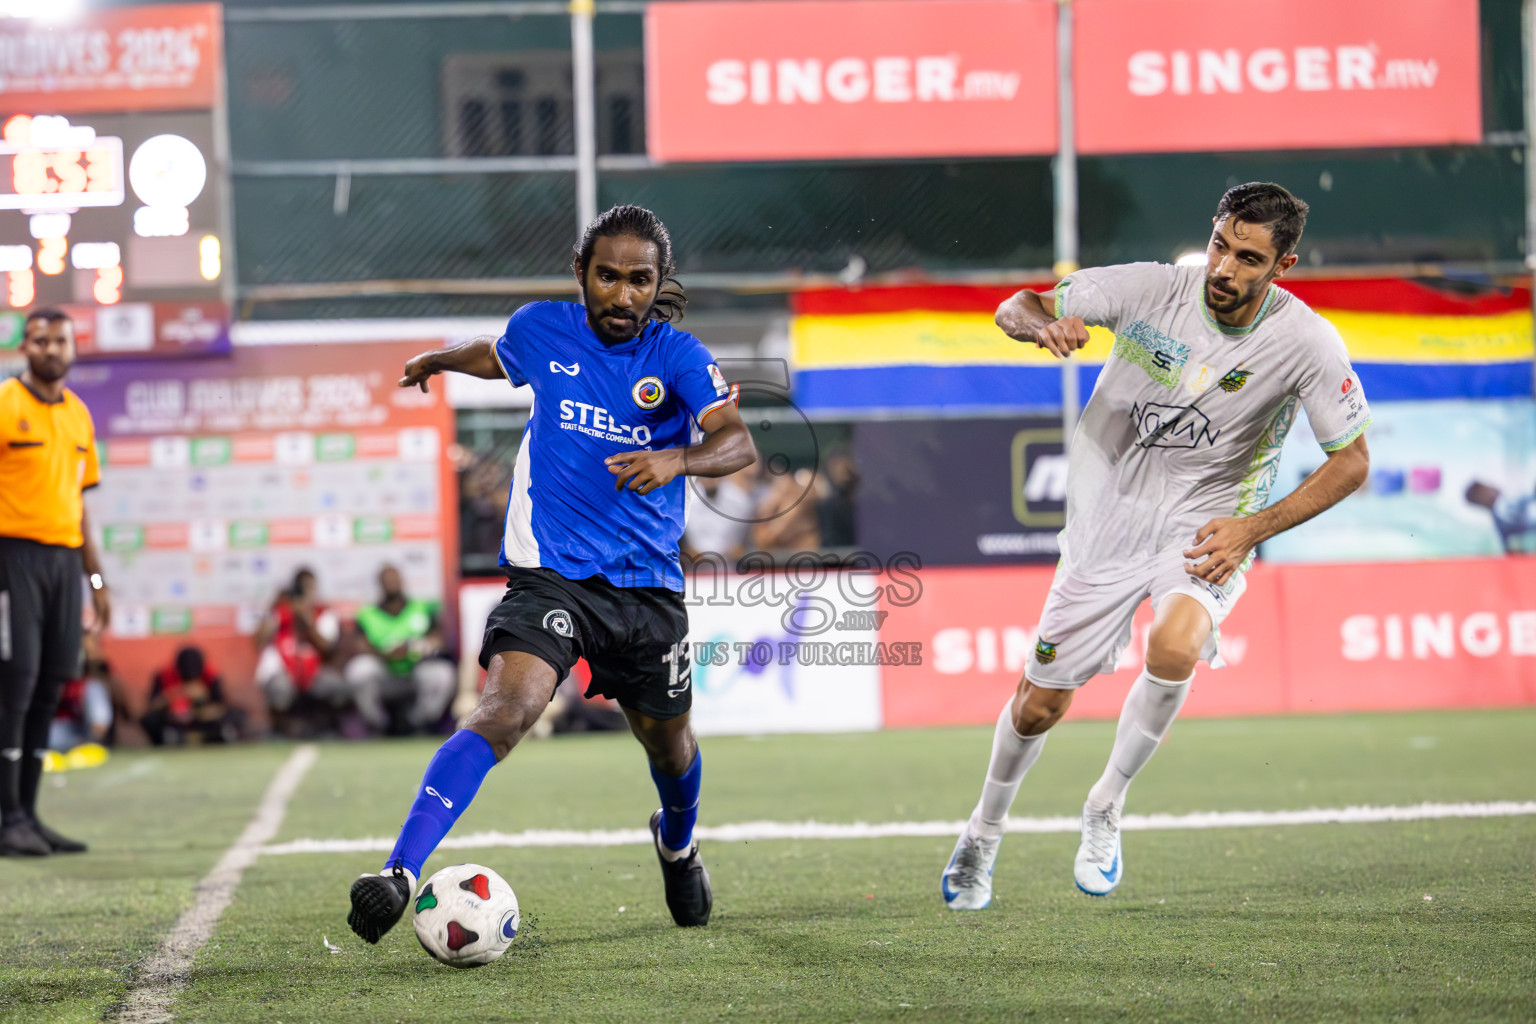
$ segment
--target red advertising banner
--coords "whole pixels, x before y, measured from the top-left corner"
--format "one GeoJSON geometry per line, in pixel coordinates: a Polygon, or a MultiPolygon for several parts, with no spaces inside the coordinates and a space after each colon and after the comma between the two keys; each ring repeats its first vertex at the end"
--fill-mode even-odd
{"type": "Polygon", "coordinates": [[[214,106],[222,68],[222,7],[215,3],[116,8],[96,11],[84,18],[55,26],[21,19],[0,20],[0,107],[7,113],[51,114],[208,109],[214,106]]]}
{"type": "MultiPolygon", "coordinates": [[[[1184,715],[1209,716],[1536,705],[1536,559],[1511,558],[1385,564],[1256,566],[1248,577],[1249,589],[1221,629],[1225,669],[1200,666],[1184,715]]],[[[905,606],[882,600],[881,641],[921,641],[923,664],[882,667],[883,722],[888,727],[991,722],[1015,688],[1034,640],[1037,620],[1052,578],[1051,569],[1030,567],[922,570],[918,598],[905,606]]],[[[1143,606],[1118,672],[1096,678],[1079,690],[1069,715],[1091,718],[1114,718],[1144,656],[1151,611],[1143,606]]]]}
{"type": "Polygon", "coordinates": [[[1076,0],[1075,8],[1077,143],[1083,153],[1140,153],[1476,143],[1482,138],[1478,0],[1250,0],[1239,5],[1215,0],[1076,0]]]}
{"type": "Polygon", "coordinates": [[[785,160],[1044,154],[1056,150],[1056,4],[1051,0],[839,0],[814,2],[653,3],[646,10],[647,133],[650,156],[661,161],[785,160]]]}
{"type": "Polygon", "coordinates": [[[1280,612],[1291,653],[1290,710],[1311,712],[1434,707],[1506,706],[1536,702],[1536,559],[1516,556],[1508,558],[1411,563],[1284,567],[1280,612]]]}
{"type": "MultiPolygon", "coordinates": [[[[991,722],[1015,689],[1034,641],[1039,617],[1055,570],[1047,567],[927,568],[916,573],[922,584],[915,601],[904,607],[882,600],[881,610],[890,612],[880,628],[881,641],[920,641],[924,654],[922,665],[889,665],[882,667],[883,721],[886,728],[991,722]]],[[[1213,672],[1202,665],[1183,714],[1225,716],[1273,713],[1285,708],[1285,681],[1275,573],[1259,567],[1248,575],[1249,588],[1222,629],[1223,654],[1229,667],[1213,672]]],[[[1145,604],[1135,620],[1133,636],[1114,675],[1097,677],[1077,692],[1070,715],[1091,718],[1116,718],[1124,698],[1142,665],[1152,614],[1145,604]]]]}

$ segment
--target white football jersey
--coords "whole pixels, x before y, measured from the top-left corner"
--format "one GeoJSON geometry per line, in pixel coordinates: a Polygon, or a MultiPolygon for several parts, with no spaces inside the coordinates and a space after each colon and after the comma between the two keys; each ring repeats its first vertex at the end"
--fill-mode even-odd
{"type": "Polygon", "coordinates": [[[1139,263],[1078,271],[1056,286],[1056,316],[1074,316],[1114,332],[1115,343],[1082,415],[1070,449],[1063,557],[1073,574],[1085,579],[1113,580],[1135,572],[1157,553],[1195,546],[1195,530],[1212,518],[1256,513],[1266,506],[1285,437],[1301,407],[1326,452],[1350,444],[1370,422],[1369,407],[1342,340],[1332,325],[1287,291],[1272,284],[1257,318],[1245,329],[1219,325],[1204,301],[1205,268],[1139,263]]]}

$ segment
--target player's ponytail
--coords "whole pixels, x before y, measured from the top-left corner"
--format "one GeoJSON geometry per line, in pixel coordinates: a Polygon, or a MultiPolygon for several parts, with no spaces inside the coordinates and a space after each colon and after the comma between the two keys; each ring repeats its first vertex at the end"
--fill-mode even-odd
{"type": "Polygon", "coordinates": [[[585,275],[597,238],[630,236],[652,243],[657,248],[661,284],[648,318],[669,323],[683,318],[688,302],[685,290],[675,276],[676,271],[670,235],[665,226],[651,210],[635,205],[622,205],[613,207],[601,214],[588,225],[574,251],[572,267],[579,281],[585,282],[585,275]]]}

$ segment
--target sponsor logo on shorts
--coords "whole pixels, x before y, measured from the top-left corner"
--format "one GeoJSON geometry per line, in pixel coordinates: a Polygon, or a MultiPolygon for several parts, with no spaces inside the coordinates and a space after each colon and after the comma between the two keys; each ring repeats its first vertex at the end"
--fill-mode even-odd
{"type": "Polygon", "coordinates": [[[574,636],[574,628],[572,619],[569,613],[563,609],[556,609],[548,611],[542,621],[543,628],[560,636],[569,638],[574,636]]]}
{"type": "Polygon", "coordinates": [[[1037,661],[1042,664],[1048,664],[1054,661],[1057,655],[1057,643],[1047,641],[1042,638],[1037,641],[1034,652],[1037,661]]]}
{"type": "Polygon", "coordinates": [[[1217,385],[1225,392],[1233,393],[1242,389],[1251,375],[1253,371],[1243,370],[1233,370],[1220,380],[1217,385]]]}
{"type": "Polygon", "coordinates": [[[633,385],[632,392],[632,397],[636,405],[642,409],[648,410],[656,408],[665,400],[666,394],[665,388],[660,378],[653,375],[642,378],[633,385]]]}

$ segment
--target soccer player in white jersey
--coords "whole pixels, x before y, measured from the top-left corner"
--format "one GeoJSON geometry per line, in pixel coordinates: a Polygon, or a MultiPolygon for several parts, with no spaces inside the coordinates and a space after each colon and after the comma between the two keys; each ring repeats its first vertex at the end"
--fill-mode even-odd
{"type": "Polygon", "coordinates": [[[1220,199],[1203,267],[1143,263],[1083,270],[1065,277],[1051,293],[1020,292],[1000,305],[995,322],[1011,337],[1066,357],[1089,342],[1088,324],[1113,330],[1115,342],[1070,444],[1066,524],[1061,536],[1062,557],[1040,618],[1038,639],[1015,694],[1000,712],[982,795],[941,878],[942,895],[953,910],[982,910],[992,899],[991,876],[1009,810],[1023,778],[1080,685],[1114,669],[1131,636],[1133,612],[1149,598],[1155,611],[1143,668],[1125,700],[1107,766],[1085,801],[1073,876],[1084,893],[1106,896],[1124,877],[1119,824],[1129,783],[1151,758],[1187,697],[1197,660],[1220,668],[1219,627],[1245,588],[1244,575],[1257,544],[1313,517],[1358,489],[1367,478],[1369,408],[1337,330],[1274,282],[1292,267],[1309,207],[1277,184],[1253,183],[1233,187],[1220,199]],[[1282,444],[1301,407],[1328,457],[1292,494],[1266,508],[1282,444]]]}

